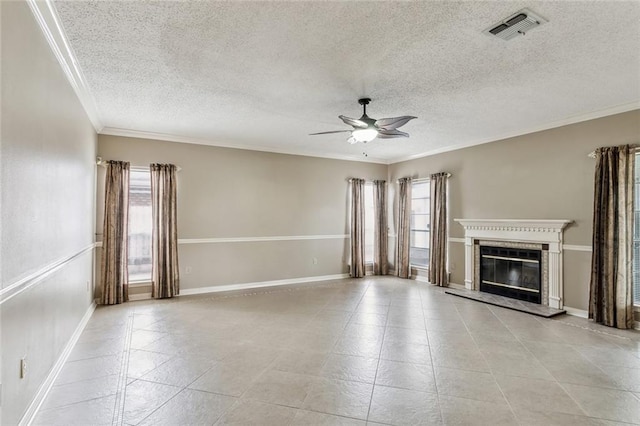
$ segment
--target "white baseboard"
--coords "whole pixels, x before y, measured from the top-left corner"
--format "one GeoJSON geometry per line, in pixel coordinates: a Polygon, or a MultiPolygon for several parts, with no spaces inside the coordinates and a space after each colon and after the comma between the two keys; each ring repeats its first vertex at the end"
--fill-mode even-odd
{"type": "Polygon", "coordinates": [[[465,290],[466,288],[463,284],[451,283],[449,283],[448,286],[450,288],[462,290],[465,290]]]}
{"type": "Polygon", "coordinates": [[[96,307],[96,303],[92,302],[68,342],[58,359],[50,371],[49,374],[38,390],[34,398],[19,423],[20,426],[24,425],[27,426],[32,423],[40,407],[46,398],[50,390],[68,358],[76,343],[90,319],[96,307]]]}
{"type": "Polygon", "coordinates": [[[149,293],[144,293],[129,295],[129,301],[133,301],[148,300],[152,298],[150,291],[149,293]]]}
{"type": "Polygon", "coordinates": [[[579,317],[584,318],[588,318],[588,311],[578,309],[565,306],[561,309],[564,309],[568,315],[576,316],[579,317]]]}
{"type": "Polygon", "coordinates": [[[271,287],[291,285],[305,283],[335,280],[349,278],[349,274],[336,274],[334,275],[317,276],[288,279],[246,283],[226,285],[204,287],[188,289],[180,289],[180,296],[211,293],[251,289],[267,287],[271,287]]]}

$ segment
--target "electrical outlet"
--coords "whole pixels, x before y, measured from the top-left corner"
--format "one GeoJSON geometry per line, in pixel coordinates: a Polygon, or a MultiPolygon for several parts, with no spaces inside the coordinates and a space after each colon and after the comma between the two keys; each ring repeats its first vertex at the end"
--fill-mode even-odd
{"type": "Polygon", "coordinates": [[[20,378],[23,379],[26,377],[27,373],[27,362],[26,357],[25,357],[20,360],[20,378]]]}
{"type": "Polygon", "coordinates": [[[316,265],[318,264],[318,260],[315,256],[312,260],[312,262],[315,266],[316,265]]]}

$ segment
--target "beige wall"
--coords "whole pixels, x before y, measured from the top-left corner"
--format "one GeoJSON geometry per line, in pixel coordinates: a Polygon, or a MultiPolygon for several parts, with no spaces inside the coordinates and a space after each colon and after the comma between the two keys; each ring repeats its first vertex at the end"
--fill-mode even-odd
{"type": "MultiPolygon", "coordinates": [[[[0,215],[1,233],[1,283],[5,289],[19,280],[91,245],[93,241],[96,134],[25,2],[0,2],[2,54],[1,82],[2,98],[0,143],[1,193],[0,215]]],[[[2,424],[16,424],[66,345],[91,303],[92,267],[91,250],[74,259],[32,287],[0,305],[1,314],[2,376],[2,424]],[[28,372],[26,379],[19,379],[20,359],[27,356],[28,372]]]]}
{"type": "MultiPolygon", "coordinates": [[[[446,171],[452,174],[450,181],[450,218],[569,219],[576,221],[565,231],[565,244],[587,246],[591,244],[594,160],[587,157],[588,153],[601,146],[640,143],[640,110],[625,113],[454,151],[390,165],[388,182],[395,182],[399,177],[411,176],[415,178],[427,177],[431,173],[446,171]]],[[[588,291],[590,252],[566,250],[565,254],[564,291],[565,306],[584,310],[588,309],[588,291]]],[[[452,283],[464,283],[464,251],[462,243],[450,243],[452,283]]],[[[464,237],[463,227],[451,221],[450,236],[456,238],[464,237]]],[[[395,204],[395,195],[390,197],[395,204]]]]}
{"type": "MultiPolygon", "coordinates": [[[[164,162],[176,164],[182,168],[178,176],[178,239],[254,237],[343,235],[348,233],[348,178],[385,179],[388,166],[382,165],[223,148],[200,145],[99,135],[98,154],[105,159],[130,161],[132,166],[147,166],[152,162],[164,162]]],[[[343,238],[309,240],[183,244],[179,245],[181,289],[341,274],[347,272],[347,241],[343,238]]],[[[103,211],[104,169],[98,172],[97,233],[101,232],[103,211]]]]}

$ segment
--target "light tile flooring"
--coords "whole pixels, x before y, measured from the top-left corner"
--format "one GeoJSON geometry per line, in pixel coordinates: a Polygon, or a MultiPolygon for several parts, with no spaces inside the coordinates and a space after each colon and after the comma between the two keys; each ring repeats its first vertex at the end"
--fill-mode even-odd
{"type": "Polygon", "coordinates": [[[295,288],[268,289],[248,294],[182,297],[172,300],[136,302],[97,309],[36,418],[35,424],[83,425],[98,424],[157,425],[216,424],[297,425],[434,424],[521,425],[609,425],[640,422],[640,333],[600,327],[580,318],[567,316],[545,319],[445,294],[442,289],[413,281],[384,277],[319,283],[295,288]]]}

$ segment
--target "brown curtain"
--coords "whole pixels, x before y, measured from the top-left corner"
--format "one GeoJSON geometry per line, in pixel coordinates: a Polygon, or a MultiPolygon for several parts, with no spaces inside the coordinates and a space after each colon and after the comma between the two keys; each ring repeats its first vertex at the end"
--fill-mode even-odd
{"type": "Polygon", "coordinates": [[[632,147],[626,146],[599,148],[596,152],[596,164],[594,196],[593,231],[589,315],[594,321],[605,325],[624,329],[633,327],[632,271],[633,223],[634,151],[632,147]]]}
{"type": "Polygon", "coordinates": [[[398,209],[397,246],[396,261],[397,276],[403,278],[409,278],[411,274],[410,261],[410,231],[411,209],[411,178],[399,178],[398,209]]]}
{"type": "Polygon", "coordinates": [[[429,280],[432,284],[440,286],[448,286],[447,267],[447,236],[448,232],[447,215],[447,193],[448,173],[439,173],[430,175],[430,243],[429,266],[429,280]]]}
{"type": "Polygon", "coordinates": [[[130,163],[121,161],[107,161],[105,184],[105,199],[101,267],[101,303],[107,305],[118,304],[128,301],[128,215],[129,179],[130,163]]]}
{"type": "Polygon", "coordinates": [[[374,180],[373,185],[374,219],[374,252],[373,271],[374,275],[388,275],[388,254],[387,223],[386,190],[386,181],[382,180],[374,180]]]}
{"type": "Polygon", "coordinates": [[[363,277],[365,273],[364,246],[364,185],[365,181],[362,179],[351,179],[351,219],[350,234],[351,256],[351,262],[350,277],[363,277]]]}
{"type": "Polygon", "coordinates": [[[152,224],[152,298],[170,298],[179,294],[179,274],[177,228],[177,166],[170,164],[151,164],[150,168],[151,172],[152,224]]]}

